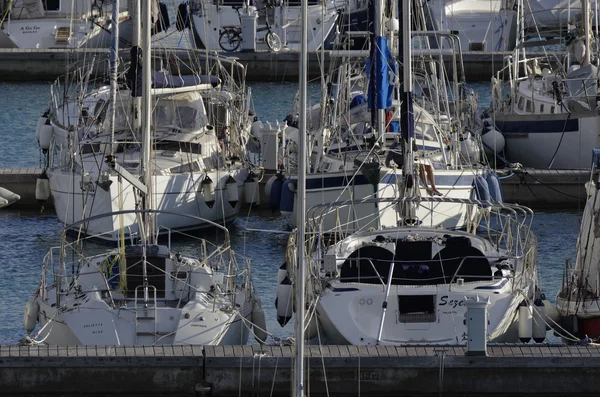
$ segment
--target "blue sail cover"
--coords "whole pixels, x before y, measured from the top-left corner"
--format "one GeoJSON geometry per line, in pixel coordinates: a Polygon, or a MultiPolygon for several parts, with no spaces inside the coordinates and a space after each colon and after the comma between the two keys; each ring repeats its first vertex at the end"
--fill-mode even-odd
{"type": "MultiPolygon", "coordinates": [[[[392,105],[393,95],[397,70],[396,62],[389,47],[387,37],[377,36],[375,39],[374,62],[367,60],[367,72],[370,76],[371,67],[374,63],[375,82],[375,88],[374,93],[376,109],[387,109],[392,105]]],[[[373,95],[369,95],[368,100],[369,108],[373,109],[373,95]]],[[[371,90],[367,90],[371,94],[371,90]]],[[[370,83],[373,80],[369,79],[370,83]]]]}

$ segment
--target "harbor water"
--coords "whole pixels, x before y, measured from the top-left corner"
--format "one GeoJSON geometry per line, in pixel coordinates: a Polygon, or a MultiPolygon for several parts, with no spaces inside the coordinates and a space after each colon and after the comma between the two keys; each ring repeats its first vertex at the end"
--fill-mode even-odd
{"type": "MultiPolygon", "coordinates": [[[[42,269],[42,261],[49,248],[58,245],[61,226],[52,209],[13,210],[9,207],[0,210],[0,254],[2,270],[0,278],[0,345],[13,345],[26,335],[23,326],[23,312],[26,303],[37,287],[42,269]]],[[[288,233],[291,229],[284,218],[268,209],[256,211],[244,210],[231,226],[232,242],[237,252],[250,258],[252,262],[252,273],[256,291],[261,296],[266,317],[268,330],[276,339],[269,338],[269,342],[293,336],[293,321],[283,328],[277,324],[274,305],[277,271],[283,260],[288,233]]],[[[0,116],[0,168],[41,167],[41,157],[34,135],[37,119],[48,105],[50,82],[0,83],[0,90],[3,100],[0,116]]],[[[546,296],[552,303],[561,283],[565,261],[574,256],[581,208],[570,212],[538,212],[535,217],[533,227],[538,239],[539,249],[539,279],[546,296]]],[[[255,111],[261,120],[282,120],[291,111],[298,86],[292,83],[254,83],[250,85],[253,94],[255,111]]],[[[489,83],[471,84],[480,97],[480,104],[487,105],[489,83]]],[[[319,91],[320,82],[312,82],[309,90],[316,95],[319,91]]],[[[252,338],[249,343],[257,343],[252,338]]]]}

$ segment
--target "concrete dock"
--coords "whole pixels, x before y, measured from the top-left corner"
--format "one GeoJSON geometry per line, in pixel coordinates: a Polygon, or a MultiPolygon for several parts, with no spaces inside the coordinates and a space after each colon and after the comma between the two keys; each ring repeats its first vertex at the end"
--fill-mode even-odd
{"type": "MultiPolygon", "coordinates": [[[[290,346],[245,346],[36,346],[30,347],[0,346],[0,383],[3,395],[103,395],[204,396],[289,396],[293,377],[294,349],[290,346]]],[[[600,348],[592,345],[580,346],[519,344],[488,346],[488,356],[466,356],[464,347],[400,346],[307,346],[305,352],[307,364],[305,388],[310,396],[450,396],[468,395],[481,396],[578,396],[595,395],[599,389],[595,380],[600,374],[600,348]]]]}
{"type": "Polygon", "coordinates": [[[545,170],[526,168],[520,170],[510,171],[503,171],[500,179],[503,197],[505,202],[516,203],[538,210],[572,209],[583,210],[587,198],[584,183],[590,180],[590,170],[545,170]]]}
{"type": "MultiPolygon", "coordinates": [[[[108,58],[108,49],[0,49],[0,81],[53,80],[57,77],[65,74],[66,65],[78,60],[91,59],[95,56],[108,58]]],[[[247,81],[296,81],[299,77],[299,52],[282,51],[277,53],[266,51],[256,51],[254,52],[239,52],[226,54],[236,58],[247,67],[247,81]]],[[[465,72],[468,81],[489,81],[493,74],[502,68],[504,58],[511,54],[507,52],[464,52],[463,57],[465,72]]],[[[328,51],[310,53],[308,59],[308,77],[312,79],[320,77],[322,69],[327,72],[330,58],[328,51]]],[[[202,57],[202,50],[178,50],[175,55],[185,61],[193,57],[202,57]]],[[[448,66],[451,59],[449,55],[442,55],[448,66]]],[[[124,59],[128,58],[128,52],[123,52],[124,59]]],[[[107,73],[107,70],[101,70],[100,73],[107,73]]]]}
{"type": "Polygon", "coordinates": [[[5,208],[16,209],[40,209],[42,204],[46,210],[54,208],[52,197],[43,203],[38,202],[35,197],[36,182],[38,177],[41,175],[43,170],[40,168],[0,168],[0,186],[9,190],[17,194],[21,197],[18,201],[5,208]]]}

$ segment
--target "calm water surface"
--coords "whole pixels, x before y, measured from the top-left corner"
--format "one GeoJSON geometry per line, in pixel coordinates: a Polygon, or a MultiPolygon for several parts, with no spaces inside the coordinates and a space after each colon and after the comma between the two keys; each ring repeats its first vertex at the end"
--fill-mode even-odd
{"type": "MultiPolygon", "coordinates": [[[[58,244],[58,236],[61,226],[51,209],[42,212],[38,210],[22,211],[3,209],[0,213],[0,261],[2,269],[0,280],[0,345],[15,344],[25,335],[22,326],[24,306],[38,285],[42,261],[49,248],[58,244]]],[[[293,335],[292,321],[283,329],[276,322],[274,304],[277,271],[283,260],[287,235],[282,233],[246,232],[245,229],[256,229],[290,231],[284,219],[263,209],[260,213],[243,214],[236,220],[231,230],[233,243],[237,252],[247,255],[252,261],[253,278],[257,292],[262,298],[269,331],[281,339],[293,335]]],[[[0,96],[4,99],[0,115],[0,168],[27,167],[40,167],[41,160],[34,134],[36,123],[49,101],[49,82],[5,83],[0,82],[0,96]]],[[[549,299],[553,301],[560,284],[565,259],[573,257],[579,224],[579,211],[567,212],[542,212],[535,215],[534,230],[539,240],[539,264],[540,282],[549,299]]],[[[261,120],[282,120],[292,109],[297,85],[292,83],[251,83],[255,109],[261,120]]],[[[486,105],[488,83],[472,84],[479,94],[481,103],[486,105]]],[[[308,91],[318,93],[319,83],[313,83],[308,91]]]]}

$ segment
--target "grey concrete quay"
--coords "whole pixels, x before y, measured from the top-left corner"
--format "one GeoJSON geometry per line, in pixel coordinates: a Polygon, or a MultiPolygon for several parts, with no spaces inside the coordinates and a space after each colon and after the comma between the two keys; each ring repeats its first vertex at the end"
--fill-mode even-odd
{"type": "MultiPolygon", "coordinates": [[[[375,396],[456,396],[461,395],[492,396],[584,396],[598,392],[595,380],[600,374],[600,348],[590,345],[575,346],[522,344],[487,346],[487,356],[467,356],[462,346],[307,346],[305,352],[308,368],[305,372],[307,395],[318,397],[331,395],[340,396],[360,395],[375,396]]],[[[117,393],[121,395],[234,396],[289,396],[293,376],[294,348],[290,346],[245,346],[0,346],[0,381],[3,395],[113,395],[117,393]]]]}
{"type": "MultiPolygon", "coordinates": [[[[7,81],[52,80],[65,74],[66,65],[79,60],[90,59],[94,56],[104,56],[108,59],[109,49],[0,49],[0,81],[7,81]]],[[[272,52],[266,51],[226,53],[225,55],[236,58],[247,67],[247,81],[296,81],[299,77],[299,63],[300,53],[291,51],[272,52]]],[[[465,73],[467,81],[489,81],[493,74],[502,69],[505,57],[510,56],[511,52],[464,52],[463,57],[465,73]]],[[[308,63],[309,79],[321,77],[322,71],[327,72],[330,57],[328,51],[309,52],[308,63]]],[[[184,60],[194,57],[201,57],[204,50],[176,50],[176,55],[184,60]]],[[[451,67],[451,56],[445,53],[443,57],[448,66],[451,67]]],[[[121,55],[126,61],[129,55],[129,51],[123,50],[121,55]]]]}

